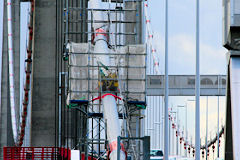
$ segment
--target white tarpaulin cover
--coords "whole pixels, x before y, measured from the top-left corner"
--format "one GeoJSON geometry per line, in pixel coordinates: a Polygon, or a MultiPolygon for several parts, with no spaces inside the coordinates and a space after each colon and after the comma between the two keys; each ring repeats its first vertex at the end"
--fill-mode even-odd
{"type": "MultiPolygon", "coordinates": [[[[116,67],[112,67],[109,69],[117,70],[118,67],[118,78],[119,87],[122,91],[123,97],[137,100],[141,101],[145,101],[145,67],[144,69],[145,63],[145,45],[128,45],[130,46],[121,47],[118,54],[122,55],[116,55],[111,50],[109,56],[114,60],[119,61],[119,63],[115,62],[110,64],[116,67]]],[[[87,67],[89,62],[89,65],[97,65],[96,60],[96,54],[92,54],[92,46],[88,46],[88,43],[68,43],[67,47],[70,53],[69,56],[69,86],[68,101],[73,100],[88,99],[88,91],[98,91],[98,82],[99,76],[98,78],[99,68],[97,67],[87,67]],[[90,52],[87,51],[90,50],[90,52]]],[[[97,92],[94,96],[98,96],[97,92]]]]}

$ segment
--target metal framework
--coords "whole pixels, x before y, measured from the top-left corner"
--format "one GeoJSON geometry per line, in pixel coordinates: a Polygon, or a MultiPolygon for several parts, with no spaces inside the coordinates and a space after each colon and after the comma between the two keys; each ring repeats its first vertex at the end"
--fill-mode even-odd
{"type": "Polygon", "coordinates": [[[144,137],[118,137],[117,149],[118,155],[117,160],[120,160],[119,156],[120,154],[120,148],[121,148],[120,144],[121,140],[125,143],[127,143],[127,144],[131,142],[132,141],[139,143],[140,149],[137,154],[136,154],[133,149],[132,151],[130,147],[129,149],[127,150],[135,156],[129,157],[132,159],[133,157],[133,159],[137,157],[138,159],[149,160],[150,158],[150,136],[146,136],[144,137]]]}
{"type": "MultiPolygon", "coordinates": [[[[62,0],[58,5],[62,8],[59,12],[59,18],[58,37],[62,37],[58,41],[59,52],[63,55],[58,57],[59,83],[59,97],[58,118],[60,122],[58,132],[58,145],[60,146],[79,150],[81,155],[85,153],[85,160],[89,156],[93,158],[106,158],[107,154],[105,152],[108,147],[106,139],[105,124],[103,118],[101,102],[101,95],[109,93],[110,89],[115,96],[121,98],[117,101],[119,116],[122,125],[122,136],[132,137],[140,137],[140,125],[143,117],[141,109],[146,108],[146,53],[144,45],[139,45],[142,40],[140,31],[142,22],[141,15],[142,1],[127,1],[123,3],[120,1],[105,2],[106,9],[89,9],[87,0],[62,0]],[[107,53],[93,53],[92,48],[95,31],[92,30],[93,23],[103,23],[110,26],[109,32],[103,33],[108,35],[109,39],[108,45],[112,52],[107,54],[112,60],[117,62],[117,65],[103,66],[108,70],[112,70],[115,74],[108,77],[102,76],[100,72],[100,65],[95,63],[97,55],[104,55],[107,53]],[[102,12],[106,18],[104,21],[93,21],[92,16],[93,11],[102,12]],[[63,49],[60,48],[63,44],[63,49]]],[[[126,147],[132,149],[131,155],[140,145],[137,141],[131,142],[126,147]]]]}

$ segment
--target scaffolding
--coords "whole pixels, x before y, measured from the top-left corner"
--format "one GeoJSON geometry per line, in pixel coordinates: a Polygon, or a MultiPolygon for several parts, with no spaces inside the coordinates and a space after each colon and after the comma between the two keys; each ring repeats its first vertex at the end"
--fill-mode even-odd
{"type": "MultiPolygon", "coordinates": [[[[143,117],[142,110],[146,108],[146,46],[142,44],[141,26],[142,22],[142,1],[123,1],[119,0],[103,2],[107,9],[88,8],[88,1],[83,0],[79,1],[69,0],[64,0],[63,15],[62,25],[64,29],[62,38],[64,39],[63,59],[65,63],[60,76],[62,100],[65,96],[65,101],[61,100],[61,120],[62,124],[59,128],[60,136],[60,140],[59,145],[73,149],[79,150],[83,154],[87,155],[85,159],[89,156],[93,158],[99,158],[106,159],[107,155],[106,151],[108,147],[108,143],[106,139],[107,133],[105,129],[106,124],[103,118],[103,113],[101,103],[101,97],[105,94],[112,94],[116,96],[119,116],[122,125],[121,130],[123,137],[138,137],[142,136],[141,123],[143,123],[143,117]],[[111,52],[109,53],[93,53],[94,40],[95,33],[92,28],[94,23],[102,23],[110,26],[109,31],[102,34],[107,34],[108,38],[108,46],[111,52]],[[97,63],[97,59],[99,55],[108,55],[111,61],[111,65],[107,66],[97,63]],[[93,12],[103,12],[105,20],[93,20],[93,12]],[[111,71],[111,75],[105,76],[102,72],[101,68],[107,71],[111,71]]],[[[126,148],[131,148],[131,152],[128,153],[135,159],[142,159],[133,154],[135,149],[140,149],[140,143],[136,141],[131,141],[126,148]]]]}

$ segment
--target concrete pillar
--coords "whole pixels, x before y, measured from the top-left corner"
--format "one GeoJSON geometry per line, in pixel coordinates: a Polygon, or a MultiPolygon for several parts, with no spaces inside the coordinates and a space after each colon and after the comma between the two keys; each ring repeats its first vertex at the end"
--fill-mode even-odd
{"type": "Polygon", "coordinates": [[[33,67],[32,76],[32,119],[31,142],[32,146],[55,146],[55,130],[57,126],[55,126],[55,104],[56,100],[55,96],[56,74],[55,70],[56,70],[56,13],[56,1],[50,0],[35,1],[34,27],[33,67]]]}

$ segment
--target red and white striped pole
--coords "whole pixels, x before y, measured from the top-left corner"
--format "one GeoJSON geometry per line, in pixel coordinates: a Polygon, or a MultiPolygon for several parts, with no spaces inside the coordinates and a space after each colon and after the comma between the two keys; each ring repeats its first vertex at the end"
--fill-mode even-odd
{"type": "Polygon", "coordinates": [[[11,114],[12,128],[14,140],[15,144],[16,143],[17,137],[17,125],[16,121],[15,104],[15,94],[14,77],[14,70],[13,47],[12,29],[12,5],[11,0],[7,0],[7,10],[8,28],[8,51],[9,69],[9,80],[10,96],[10,100],[11,114]]]}

